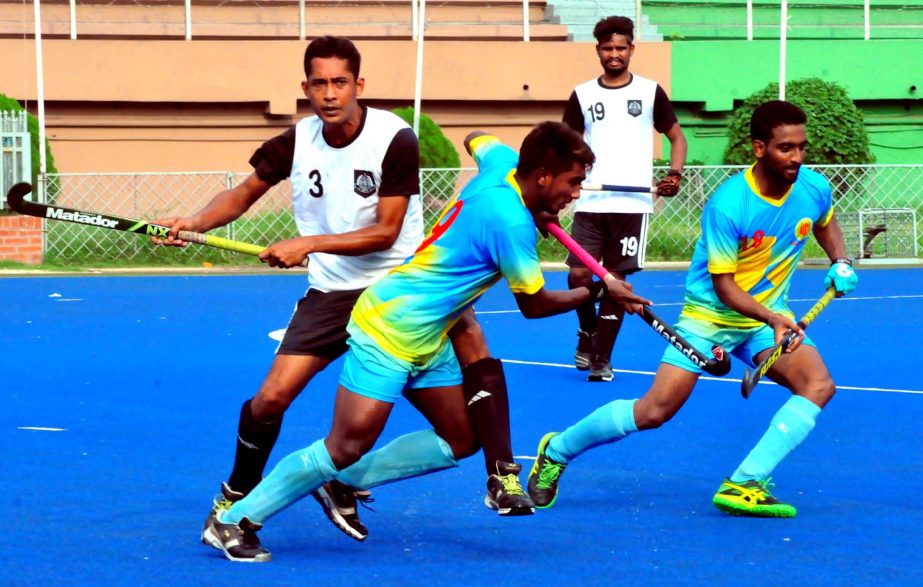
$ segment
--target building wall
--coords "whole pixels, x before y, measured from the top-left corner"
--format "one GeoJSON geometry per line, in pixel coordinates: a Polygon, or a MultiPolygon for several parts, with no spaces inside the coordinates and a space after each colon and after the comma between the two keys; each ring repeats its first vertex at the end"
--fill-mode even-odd
{"type": "MultiPolygon", "coordinates": [[[[922,163],[923,159],[923,67],[923,40],[851,40],[847,41],[789,41],[786,48],[786,76],[788,80],[815,77],[840,84],[862,110],[875,156],[880,163],[922,163]]],[[[690,157],[711,164],[721,163],[726,140],[725,126],[731,112],[736,104],[771,83],[779,81],[779,41],[688,41],[672,43],[672,98],[680,103],[680,119],[690,143],[690,157]]]]}
{"type": "MultiPolygon", "coordinates": [[[[300,89],[304,43],[297,41],[184,41],[51,40],[44,43],[46,117],[48,133],[60,172],[216,170],[248,170],[247,161],[254,148],[309,113],[309,106],[300,89]]],[[[461,152],[461,139],[472,129],[490,130],[516,146],[536,122],[559,118],[573,85],[599,75],[599,65],[592,43],[455,42],[441,41],[426,44],[422,110],[434,118],[461,152]]],[[[413,103],[416,44],[409,41],[361,41],[357,44],[363,56],[362,74],[367,80],[362,100],[371,105],[387,108],[413,103]]],[[[33,41],[0,39],[0,53],[12,57],[3,64],[10,67],[0,78],[0,92],[25,101],[34,114],[35,86],[33,41]]],[[[639,49],[633,62],[635,72],[658,80],[670,90],[670,45],[652,42],[639,49]]]]}

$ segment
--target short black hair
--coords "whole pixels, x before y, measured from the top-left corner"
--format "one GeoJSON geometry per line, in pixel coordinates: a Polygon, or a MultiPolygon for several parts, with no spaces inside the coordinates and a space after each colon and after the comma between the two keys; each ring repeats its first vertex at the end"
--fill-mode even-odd
{"type": "Polygon", "coordinates": [[[750,124],[750,134],[751,140],[759,140],[767,144],[772,135],[772,130],[779,126],[804,124],[808,121],[805,112],[797,106],[789,102],[778,100],[773,100],[761,104],[753,111],[750,124]]]}
{"type": "Polygon", "coordinates": [[[359,78],[361,59],[359,51],[350,40],[342,37],[328,36],[322,36],[311,41],[306,49],[304,56],[304,69],[306,78],[311,76],[311,60],[315,58],[327,58],[334,57],[346,60],[349,68],[355,79],[359,78]]]}
{"type": "Polygon", "coordinates": [[[526,136],[521,145],[517,173],[524,177],[529,176],[541,167],[556,175],[570,170],[574,162],[587,167],[592,166],[595,161],[595,155],[581,135],[562,122],[548,121],[539,124],[526,136]]]}
{"type": "Polygon", "coordinates": [[[633,44],[634,24],[630,18],[621,16],[610,16],[599,21],[594,27],[593,34],[599,44],[609,41],[613,33],[627,37],[633,44]]]}

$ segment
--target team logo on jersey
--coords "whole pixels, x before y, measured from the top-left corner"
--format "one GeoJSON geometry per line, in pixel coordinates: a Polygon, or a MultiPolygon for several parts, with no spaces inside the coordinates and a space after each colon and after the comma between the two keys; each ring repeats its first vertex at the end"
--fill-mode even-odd
{"type": "Polygon", "coordinates": [[[797,241],[801,241],[807,238],[811,231],[813,223],[810,218],[802,218],[797,224],[795,230],[795,236],[797,241]]]}
{"type": "Polygon", "coordinates": [[[642,102],[639,100],[627,100],[627,113],[636,118],[642,114],[642,102]]]}
{"type": "Polygon", "coordinates": [[[372,172],[365,170],[354,170],[354,192],[364,198],[368,197],[374,194],[376,190],[376,186],[372,172]]]}

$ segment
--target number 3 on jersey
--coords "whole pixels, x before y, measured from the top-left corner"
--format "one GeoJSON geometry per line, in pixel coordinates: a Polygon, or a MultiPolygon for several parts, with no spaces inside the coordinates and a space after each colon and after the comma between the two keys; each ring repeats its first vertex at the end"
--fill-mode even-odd
{"type": "Polygon", "coordinates": [[[313,181],[313,185],[310,185],[308,192],[313,198],[319,198],[323,196],[324,190],[321,180],[322,178],[321,174],[318,169],[313,169],[308,174],[309,180],[313,181]]]}
{"type": "Polygon", "coordinates": [[[427,238],[421,243],[415,252],[419,252],[423,250],[443,235],[455,221],[461,210],[464,202],[460,200],[456,200],[451,206],[447,207],[431,230],[427,238]]]}

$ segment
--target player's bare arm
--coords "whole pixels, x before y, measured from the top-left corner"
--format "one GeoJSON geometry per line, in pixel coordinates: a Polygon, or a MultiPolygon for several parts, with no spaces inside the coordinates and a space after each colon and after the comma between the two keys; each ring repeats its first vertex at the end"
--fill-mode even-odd
{"type": "Polygon", "coordinates": [[[193,215],[185,217],[170,217],[158,219],[152,223],[170,227],[170,236],[166,239],[151,237],[151,242],[158,245],[179,246],[186,246],[186,242],[176,237],[181,230],[203,233],[218,227],[224,226],[242,216],[271,186],[259,178],[255,173],[251,173],[244,181],[232,188],[219,193],[204,207],[193,215]]]}
{"type": "Polygon", "coordinates": [[[292,267],[299,266],[309,254],[317,252],[348,256],[357,256],[388,249],[394,244],[400,234],[410,197],[398,196],[380,197],[377,209],[377,222],[367,227],[339,234],[320,235],[299,237],[275,243],[260,254],[260,259],[273,267],[292,267]]]}
{"type": "Polygon", "coordinates": [[[633,286],[629,283],[609,273],[605,277],[606,295],[611,299],[623,306],[626,312],[630,314],[634,314],[640,312],[642,306],[651,305],[652,301],[641,296],[636,295],[633,291],[633,286]]]}
{"type": "MultiPolygon", "coordinates": [[[[579,287],[568,290],[548,290],[544,288],[533,294],[516,293],[515,297],[521,313],[527,318],[542,318],[570,311],[580,305],[596,298],[602,285],[591,288],[579,287]]],[[[631,292],[630,285],[615,279],[606,281],[608,294],[621,303],[649,305],[650,301],[631,292]]]]}
{"type": "Polygon", "coordinates": [[[679,124],[675,122],[670,129],[665,133],[670,143],[670,169],[682,172],[686,160],[688,148],[687,140],[679,124]]]}
{"type": "Polygon", "coordinates": [[[832,261],[838,258],[843,258],[847,257],[843,234],[842,230],[835,215],[825,226],[818,226],[816,223],[813,228],[813,233],[818,243],[827,254],[830,260],[832,261]]]}
{"type": "Polygon", "coordinates": [[[669,169],[665,175],[657,182],[656,187],[657,194],[666,197],[676,196],[679,191],[682,179],[682,171],[684,167],[688,147],[686,139],[678,123],[674,123],[664,134],[668,137],[671,146],[669,164],[669,169]]]}
{"type": "Polygon", "coordinates": [[[794,331],[800,335],[785,351],[792,352],[800,345],[804,332],[792,319],[784,315],[773,312],[758,302],[750,295],[739,287],[734,278],[734,274],[729,273],[712,274],[712,281],[715,291],[722,303],[742,315],[764,323],[770,326],[774,331],[776,343],[780,342],[789,329],[794,331]]]}

